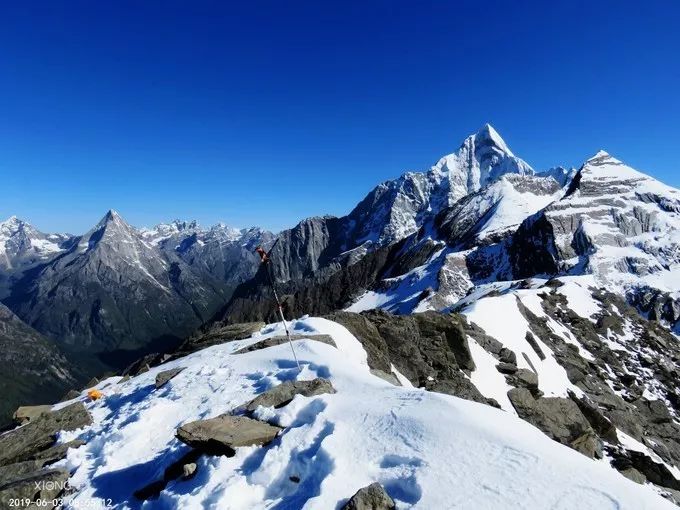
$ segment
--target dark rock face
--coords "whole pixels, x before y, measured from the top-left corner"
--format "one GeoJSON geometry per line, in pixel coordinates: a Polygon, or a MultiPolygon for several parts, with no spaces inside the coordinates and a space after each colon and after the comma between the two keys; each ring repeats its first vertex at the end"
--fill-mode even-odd
{"type": "Polygon", "coordinates": [[[256,410],[258,406],[280,408],[291,402],[296,395],[302,395],[308,397],[324,394],[332,394],[336,392],[329,380],[321,378],[317,378],[310,381],[287,381],[264,392],[251,401],[246,406],[246,411],[252,412],[256,410]]]}
{"type": "Polygon", "coordinates": [[[33,404],[44,404],[48,402],[55,402],[71,387],[77,384],[80,376],[58,347],[22,321],[4,305],[0,304],[0,366],[0,386],[2,393],[0,400],[0,426],[9,424],[14,410],[20,405],[33,404]]]}
{"type": "Polygon", "coordinates": [[[396,507],[394,502],[379,483],[374,483],[357,491],[342,508],[342,510],[394,510],[396,507]]]}
{"type": "Polygon", "coordinates": [[[23,426],[0,436],[0,466],[18,462],[26,459],[35,458],[35,455],[53,445],[57,433],[62,430],[71,431],[88,425],[92,423],[91,417],[82,403],[78,402],[56,411],[42,415],[23,426]]]}
{"type": "Polygon", "coordinates": [[[243,446],[261,445],[271,441],[280,433],[280,428],[260,421],[245,417],[225,414],[215,418],[195,421],[182,425],[177,431],[177,438],[181,441],[198,450],[213,455],[233,455],[235,448],[243,446]]]}
{"type": "Polygon", "coordinates": [[[434,312],[419,313],[407,316],[398,316],[385,312],[375,310],[358,314],[343,312],[337,312],[325,317],[345,326],[367,349],[369,367],[390,374],[392,364],[408,379],[416,386],[484,403],[493,403],[481,395],[465,374],[474,369],[474,364],[471,357],[464,328],[469,327],[462,317],[454,314],[447,315],[434,312]]]}
{"type": "Polygon", "coordinates": [[[597,445],[598,438],[576,404],[571,399],[561,398],[535,398],[527,388],[513,388],[508,393],[508,397],[521,418],[534,425],[556,441],[571,447],[590,457],[602,458],[601,445],[597,445]]]}

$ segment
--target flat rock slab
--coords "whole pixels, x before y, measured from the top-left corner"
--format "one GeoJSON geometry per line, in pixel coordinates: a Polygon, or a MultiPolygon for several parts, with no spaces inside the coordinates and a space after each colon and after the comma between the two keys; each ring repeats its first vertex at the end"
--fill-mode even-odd
{"type": "Polygon", "coordinates": [[[13,420],[18,424],[23,424],[34,419],[43,414],[51,411],[52,405],[38,405],[36,406],[22,406],[18,408],[15,412],[13,416],[13,420]]]}
{"type": "MultiPolygon", "coordinates": [[[[243,348],[231,354],[241,354],[280,345],[288,342],[288,338],[284,335],[275,336],[264,339],[256,343],[243,348]]],[[[321,342],[332,346],[337,347],[333,339],[328,335],[316,334],[318,335],[299,335],[291,335],[291,341],[307,340],[307,339],[321,342]]]]}
{"type": "Polygon", "coordinates": [[[379,483],[374,483],[357,491],[347,503],[343,506],[341,510],[394,510],[396,507],[394,502],[379,483]]]}
{"type": "Polygon", "coordinates": [[[232,455],[236,447],[260,445],[270,442],[277,436],[281,428],[250,418],[225,414],[214,418],[195,421],[182,425],[177,431],[176,438],[192,447],[213,455],[232,455]]]}
{"type": "Polygon", "coordinates": [[[0,436],[0,465],[5,465],[29,459],[38,453],[53,446],[58,431],[71,431],[92,424],[92,419],[82,402],[77,402],[58,410],[43,414],[32,420],[25,425],[0,436]]]}
{"type": "MultiPolygon", "coordinates": [[[[0,486],[0,502],[5,502],[17,499],[29,499],[35,502],[39,500],[41,504],[39,508],[56,508],[51,504],[67,487],[69,476],[69,472],[62,469],[55,469],[30,474],[0,486]]],[[[30,506],[27,508],[38,508],[34,506],[30,506]]]]}
{"type": "Polygon", "coordinates": [[[290,402],[297,394],[309,397],[324,394],[332,394],[336,392],[329,380],[322,378],[317,378],[310,381],[287,381],[266,391],[251,401],[246,406],[246,410],[250,412],[254,411],[258,406],[279,408],[284,406],[290,402]]]}
{"type": "Polygon", "coordinates": [[[155,387],[160,388],[173,378],[183,371],[186,367],[178,367],[158,373],[155,380],[155,387]]]}

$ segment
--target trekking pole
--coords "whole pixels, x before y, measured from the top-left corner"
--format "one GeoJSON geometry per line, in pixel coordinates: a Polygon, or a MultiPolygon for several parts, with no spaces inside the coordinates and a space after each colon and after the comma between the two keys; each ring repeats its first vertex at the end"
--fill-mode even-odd
{"type": "Polygon", "coordinates": [[[280,318],[283,324],[290,347],[299,372],[301,369],[300,364],[296,355],[288,327],[283,311],[283,307],[279,298],[271,271],[270,262],[270,254],[278,242],[278,238],[267,253],[262,247],[256,248],[256,252],[261,256],[261,263],[265,266],[265,270],[276,302],[280,318]]]}

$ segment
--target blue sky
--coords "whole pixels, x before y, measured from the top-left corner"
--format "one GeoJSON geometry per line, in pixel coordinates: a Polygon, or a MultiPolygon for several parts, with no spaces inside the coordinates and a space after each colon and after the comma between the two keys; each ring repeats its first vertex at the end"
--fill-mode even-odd
{"type": "Polygon", "coordinates": [[[0,20],[0,219],[15,213],[45,231],[84,232],[112,207],[134,225],[149,225],[179,217],[207,224],[223,221],[236,226],[261,225],[274,230],[290,226],[308,215],[347,213],[375,184],[410,170],[426,169],[442,155],[456,150],[463,138],[489,121],[515,152],[539,170],[559,164],[576,166],[600,148],[671,185],[680,186],[677,155],[680,144],[680,36],[675,23],[680,17],[680,3],[674,1],[518,2],[371,1],[359,2],[98,2],[5,2],[0,20]]]}

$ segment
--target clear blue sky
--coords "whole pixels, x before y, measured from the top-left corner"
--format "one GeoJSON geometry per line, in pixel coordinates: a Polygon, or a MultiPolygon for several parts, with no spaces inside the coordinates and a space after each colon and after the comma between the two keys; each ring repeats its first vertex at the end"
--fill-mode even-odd
{"type": "Polygon", "coordinates": [[[465,136],[490,121],[517,154],[539,169],[559,164],[576,166],[600,148],[672,185],[680,186],[678,154],[680,149],[680,1],[568,1],[389,1],[115,2],[50,0],[43,2],[3,2],[0,23],[0,219],[16,213],[46,231],[84,232],[113,207],[134,225],[149,225],[179,217],[210,224],[220,220],[240,227],[256,224],[273,229],[291,226],[307,215],[347,213],[376,183],[410,170],[426,169],[442,155],[454,151],[465,136]]]}

